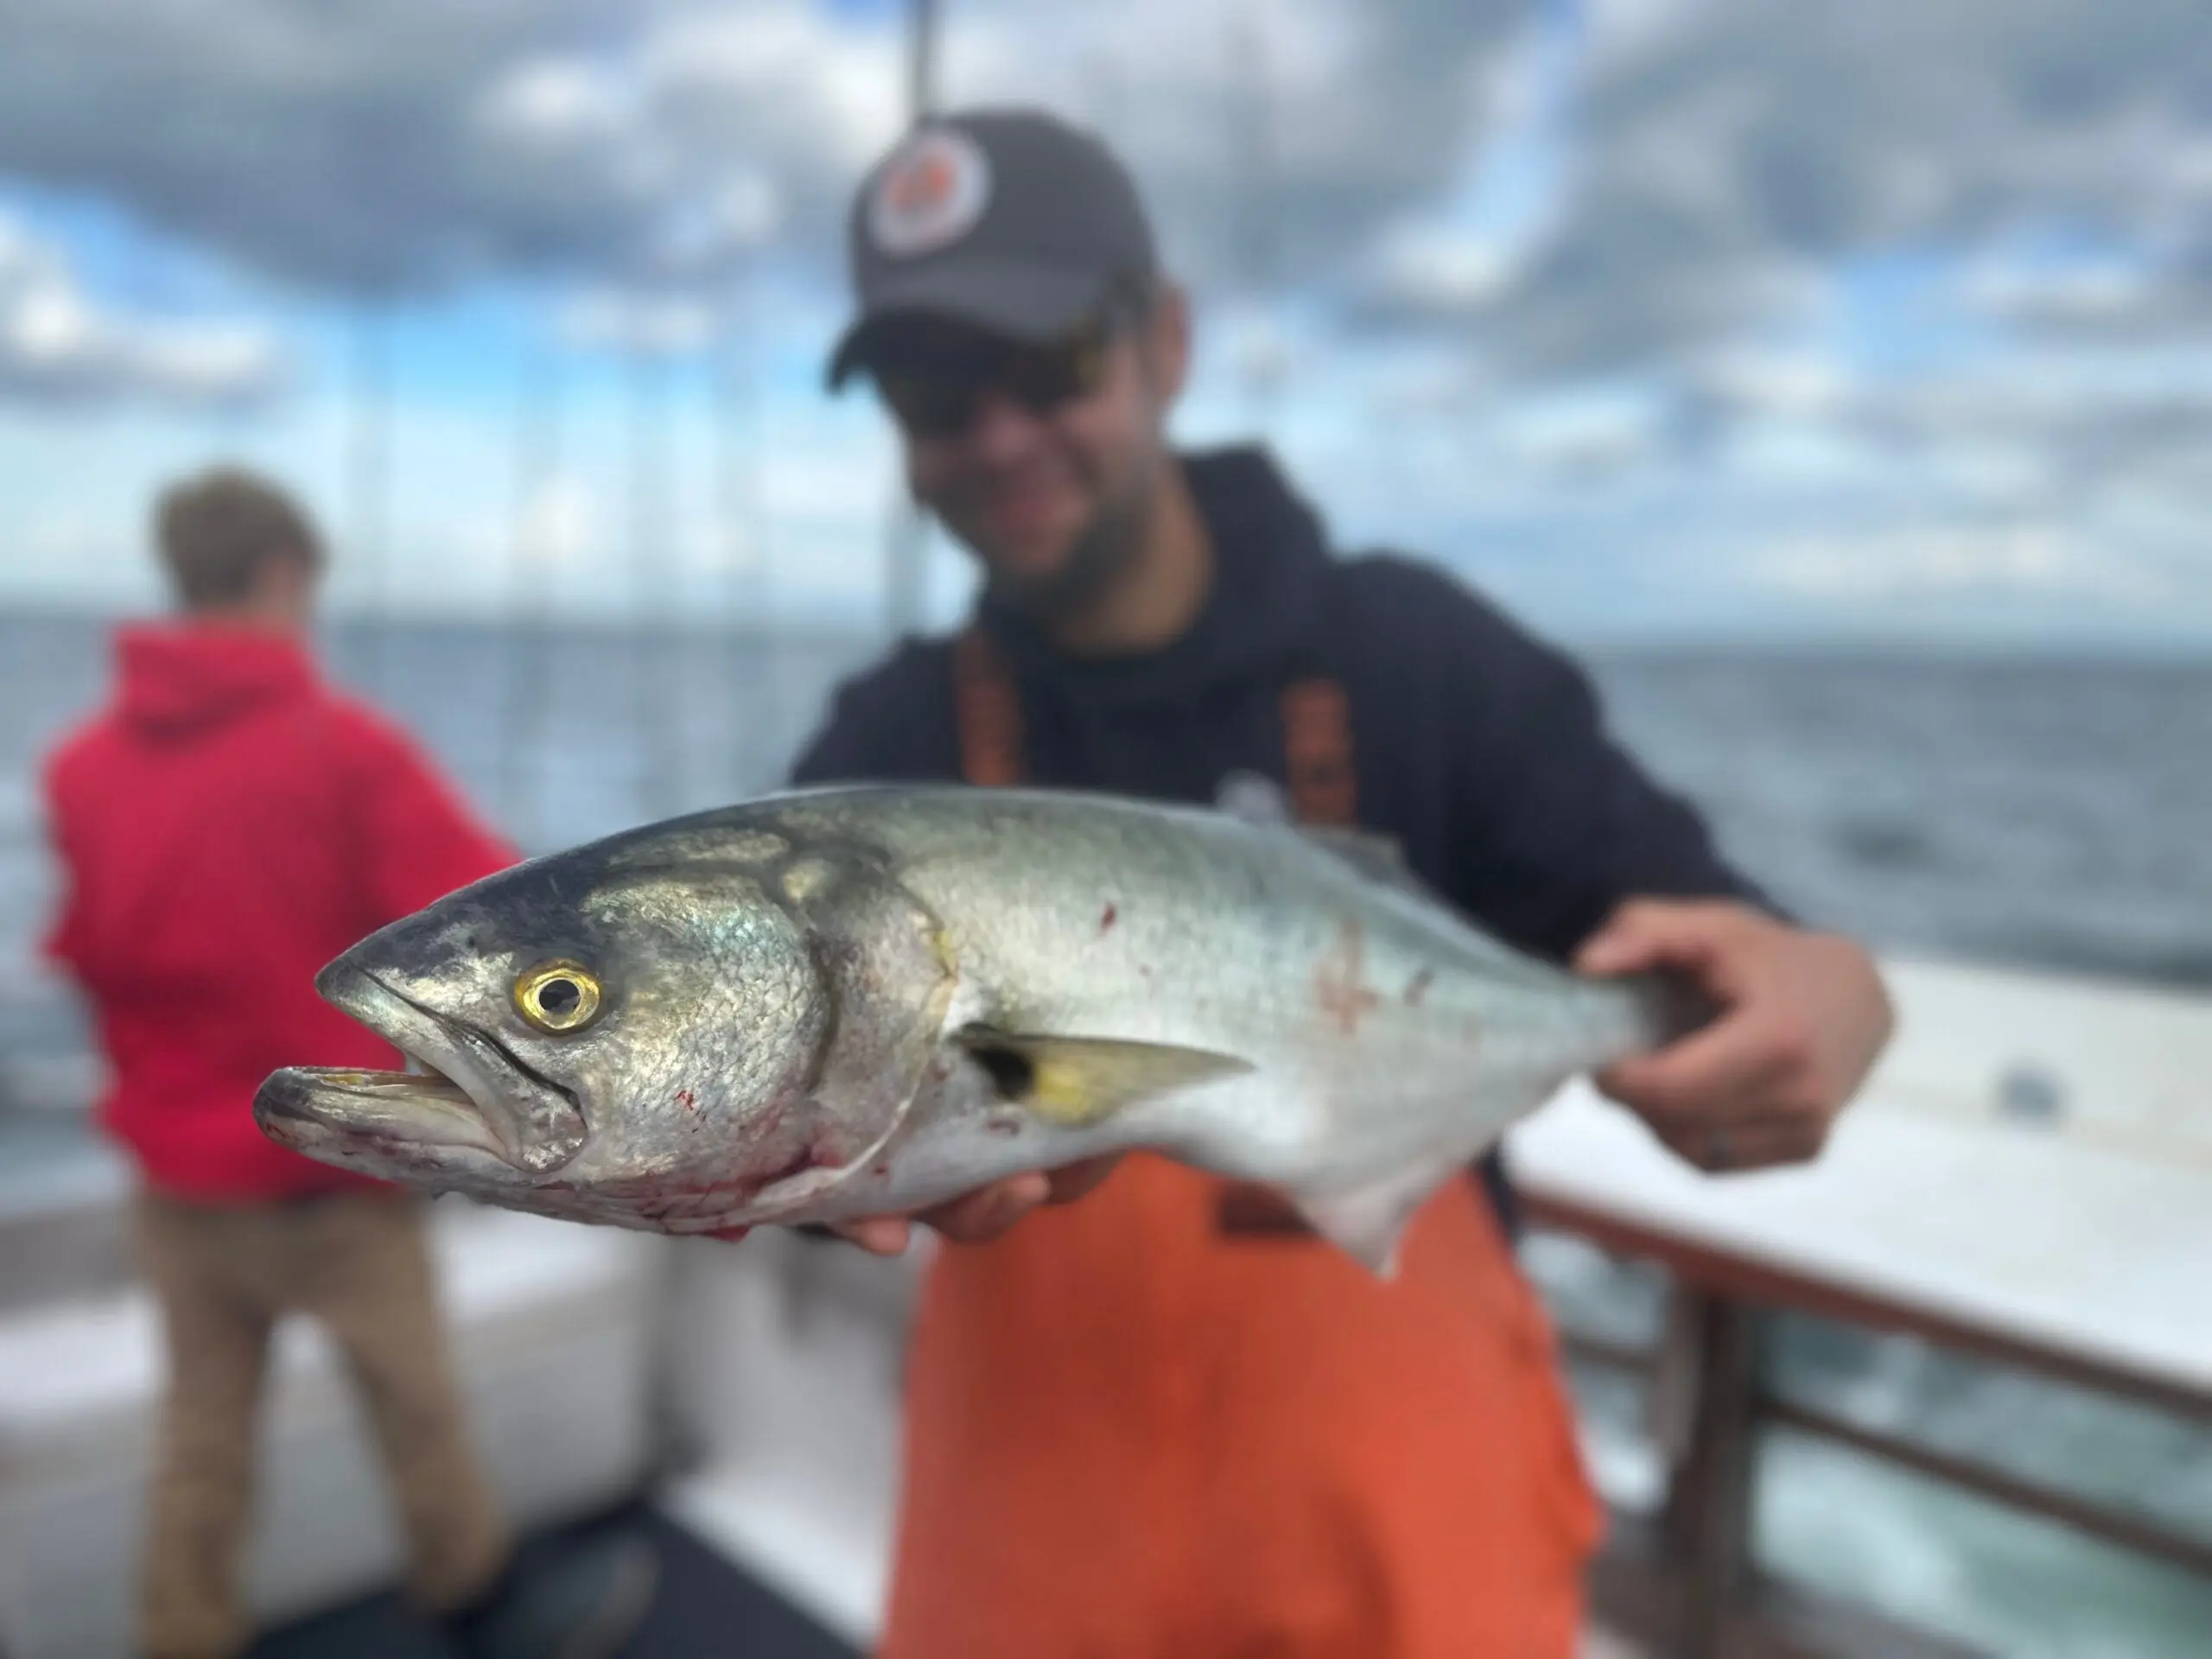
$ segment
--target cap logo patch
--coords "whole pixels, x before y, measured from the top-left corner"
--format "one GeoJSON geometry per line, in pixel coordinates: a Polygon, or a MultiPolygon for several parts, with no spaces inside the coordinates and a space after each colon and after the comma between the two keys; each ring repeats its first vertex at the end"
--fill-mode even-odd
{"type": "Polygon", "coordinates": [[[868,223],[870,238],[881,253],[893,257],[912,257],[934,251],[960,238],[979,221],[989,198],[989,162],[982,149],[960,130],[940,128],[922,132],[909,141],[884,166],[869,203],[868,223]]]}

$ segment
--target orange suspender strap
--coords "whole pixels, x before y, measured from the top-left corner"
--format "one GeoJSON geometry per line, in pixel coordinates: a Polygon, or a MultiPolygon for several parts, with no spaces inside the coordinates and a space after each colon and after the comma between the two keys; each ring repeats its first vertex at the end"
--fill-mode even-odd
{"type": "Polygon", "coordinates": [[[957,639],[953,649],[956,714],[963,777],[969,785],[1003,787],[1020,782],[1024,776],[1024,732],[1019,700],[1012,673],[995,643],[979,628],[971,626],[957,639]]]}
{"type": "Polygon", "coordinates": [[[1288,787],[1295,817],[1303,823],[1349,827],[1357,824],[1357,794],[1349,702],[1342,685],[1331,678],[1307,678],[1290,683],[1281,693],[1280,705],[1288,787]]]}
{"type": "MultiPolygon", "coordinates": [[[[1287,785],[1295,817],[1301,822],[1350,827],[1357,823],[1357,791],[1349,704],[1342,686],[1333,679],[1302,678],[1285,687],[1280,699],[1287,785]]],[[[972,785],[999,787],[1020,782],[1026,776],[1022,714],[1012,674],[997,646],[980,629],[970,626],[957,638],[953,647],[956,713],[963,777],[972,785]]]]}

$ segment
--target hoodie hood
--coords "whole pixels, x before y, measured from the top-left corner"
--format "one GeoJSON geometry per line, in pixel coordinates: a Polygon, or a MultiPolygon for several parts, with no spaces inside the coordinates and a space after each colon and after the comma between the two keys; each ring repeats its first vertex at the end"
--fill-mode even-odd
{"type": "Polygon", "coordinates": [[[1290,488],[1267,453],[1256,448],[1235,448],[1179,456],[1212,547],[1214,577],[1201,613],[1182,636],[1162,650],[1128,657],[1075,659],[1055,649],[1031,620],[996,595],[985,595],[979,616],[1024,680],[1048,684],[1076,703],[1100,709],[1190,704],[1223,686],[1264,682],[1281,669],[1308,660],[1319,626],[1330,556],[1320,519],[1290,488]]]}
{"type": "Polygon", "coordinates": [[[280,634],[205,622],[132,625],[118,631],[115,641],[120,679],[118,709],[123,723],[152,736],[184,736],[223,724],[250,710],[304,696],[315,683],[313,665],[303,644],[280,634]]]}

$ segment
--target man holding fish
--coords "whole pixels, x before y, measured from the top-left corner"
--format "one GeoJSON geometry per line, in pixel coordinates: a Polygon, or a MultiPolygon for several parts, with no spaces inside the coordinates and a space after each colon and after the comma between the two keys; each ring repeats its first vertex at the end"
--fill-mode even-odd
{"type": "MultiPolygon", "coordinates": [[[[1746,1169],[1812,1158],[1887,1038],[1891,1010],[1871,961],[1852,943],[1789,926],[1712,850],[1701,825],[1608,741],[1583,675],[1444,575],[1396,558],[1334,559],[1318,521],[1258,451],[1176,454],[1165,430],[1189,362],[1186,303],[1160,271],[1144,212],[1122,168],[1090,138],[1033,112],[980,111],[927,123],[873,170],[855,202],[851,248],[861,313],[838,346],[832,375],[869,374],[899,428],[913,493],[982,563],[988,583],[973,624],[956,642],[913,643],[846,687],[798,776],[1032,781],[1179,799],[1274,799],[1389,833],[1432,887],[1510,943],[1598,976],[1666,969],[1691,979],[1721,1010],[1703,1031],[1600,1072],[1599,1082],[1677,1153],[1707,1169],[1746,1169]]],[[[933,1266],[912,1358],[904,1509],[886,1653],[892,1659],[1001,1655],[1568,1656],[1600,1513],[1579,1463],[1548,1330],[1509,1245],[1510,1192],[1492,1156],[1484,1186],[1446,1185],[1414,1220],[1395,1281],[1378,1284],[1322,1243],[1284,1236],[1237,1187],[1143,1154],[1002,1180],[925,1216],[956,1242],[933,1266]]],[[[872,1249],[899,1249],[906,1224],[877,1217],[843,1229],[872,1249]]],[[[1370,969],[1369,996],[1406,993],[1370,969]]]]}
{"type": "Polygon", "coordinates": [[[1492,1151],[1502,1130],[1585,1069],[1683,1158],[1717,1171],[1809,1159],[1889,1035],[1889,1001],[1863,950],[1789,924],[1713,852],[1703,826],[1609,741],[1584,675],[1443,575],[1398,557],[1337,558],[1315,518],[1259,452],[1175,453],[1165,429],[1188,365],[1189,321],[1126,173],[1090,138],[1037,112],[981,110],[925,123],[869,174],[854,206],[851,252],[861,308],[831,367],[870,377],[899,424],[913,493],[982,563],[988,591],[957,639],[913,642],[846,686],[797,772],[807,790],[632,831],[484,880],[362,941],[322,972],[323,995],[423,1062],[422,1073],[285,1070],[257,1098],[266,1132],[326,1161],[556,1215],[687,1233],[820,1223],[880,1252],[903,1249],[916,1215],[957,1243],[933,1264],[912,1341],[902,1519],[884,1653],[890,1659],[1268,1655],[1293,1659],[1566,1659],[1577,1647],[1583,1569],[1599,1529],[1542,1309],[1513,1260],[1511,1188],[1492,1151]]]}

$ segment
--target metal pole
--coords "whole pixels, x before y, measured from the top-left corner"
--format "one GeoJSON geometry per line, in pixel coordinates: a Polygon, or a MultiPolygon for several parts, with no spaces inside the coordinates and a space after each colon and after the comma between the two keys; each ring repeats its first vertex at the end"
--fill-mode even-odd
{"type": "Polygon", "coordinates": [[[1681,1659],[1712,1659],[1722,1646],[1750,1572],[1760,1344],[1760,1314],[1752,1308],[1702,1291],[1678,1286],[1673,1297],[1653,1398],[1658,1440],[1669,1454],[1671,1478],[1662,1519],[1664,1546],[1680,1589],[1669,1653],[1681,1659]]]}
{"type": "Polygon", "coordinates": [[[910,19],[908,101],[910,124],[919,122],[933,110],[936,88],[934,80],[938,13],[936,0],[912,0],[910,19]]]}
{"type": "Polygon", "coordinates": [[[894,504],[887,534],[887,606],[890,631],[895,637],[912,632],[920,628],[925,589],[927,562],[927,520],[920,506],[904,493],[894,504]]]}
{"type": "Polygon", "coordinates": [[[372,694],[381,696],[387,683],[387,637],[391,623],[387,579],[390,476],[390,321],[384,310],[372,300],[359,313],[354,331],[349,465],[354,556],[359,560],[366,628],[361,668],[372,694]]]}
{"type": "MultiPolygon", "coordinates": [[[[894,637],[912,632],[919,626],[926,591],[927,524],[920,507],[906,494],[902,482],[887,530],[886,552],[886,603],[888,630],[894,637]]],[[[936,107],[936,38],[940,17],[936,0],[911,0],[909,13],[908,117],[910,128],[924,120],[936,107]]]]}
{"type": "Polygon", "coordinates": [[[537,516],[555,510],[561,462],[560,368],[548,350],[539,350],[523,364],[518,376],[513,508],[507,588],[507,697],[503,722],[501,801],[510,830],[531,851],[543,838],[537,767],[542,757],[551,685],[550,603],[559,550],[544,538],[558,527],[535,521],[537,516]]]}
{"type": "Polygon", "coordinates": [[[677,739],[682,707],[661,693],[674,678],[664,671],[666,656],[683,645],[672,620],[681,607],[671,580],[667,506],[665,373],[664,365],[649,345],[634,347],[630,365],[630,501],[633,595],[629,664],[634,732],[640,741],[639,798],[645,818],[654,818],[671,813],[679,791],[677,739]]]}
{"type": "Polygon", "coordinates": [[[725,706],[734,710],[734,728],[728,751],[733,799],[774,785],[767,768],[768,744],[781,741],[783,724],[768,543],[760,486],[760,464],[766,435],[761,410],[753,268],[748,258],[738,276],[728,334],[717,365],[715,407],[719,430],[715,447],[723,555],[727,566],[732,648],[727,656],[733,683],[725,706]]]}
{"type": "Polygon", "coordinates": [[[1230,97],[1236,114],[1231,140],[1239,202],[1232,219],[1237,242],[1236,258],[1258,334],[1248,340],[1239,372],[1255,431],[1263,442],[1273,436],[1281,365],[1276,359],[1274,289],[1279,272],[1273,90],[1268,35],[1253,6],[1243,4],[1230,16],[1230,97]]]}

